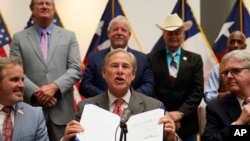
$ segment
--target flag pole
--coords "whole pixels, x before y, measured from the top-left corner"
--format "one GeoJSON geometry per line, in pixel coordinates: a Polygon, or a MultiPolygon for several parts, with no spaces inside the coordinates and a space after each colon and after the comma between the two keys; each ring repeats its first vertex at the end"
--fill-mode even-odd
{"type": "Polygon", "coordinates": [[[115,16],[115,4],[114,6],[115,2],[114,1],[116,0],[112,0],[112,7],[111,5],[112,9],[112,20],[115,16]]]}
{"type": "Polygon", "coordinates": [[[242,8],[242,4],[243,6],[242,0],[240,0],[239,3],[239,14],[240,20],[239,18],[240,22],[239,20],[240,24],[240,31],[243,32],[243,17],[242,13],[243,15],[242,8]]]}
{"type": "Polygon", "coordinates": [[[184,8],[185,4],[184,6],[185,0],[182,0],[181,7],[182,5],[181,16],[184,23],[185,19],[185,6],[184,8]]]}

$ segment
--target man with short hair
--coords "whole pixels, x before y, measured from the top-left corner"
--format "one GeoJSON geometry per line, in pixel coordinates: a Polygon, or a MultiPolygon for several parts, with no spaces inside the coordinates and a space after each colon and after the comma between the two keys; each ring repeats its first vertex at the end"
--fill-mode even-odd
{"type": "MultiPolygon", "coordinates": [[[[121,107],[122,111],[126,108],[132,109],[134,115],[159,108],[163,108],[163,103],[155,99],[144,95],[135,91],[131,86],[132,81],[134,80],[137,69],[137,64],[135,56],[133,54],[122,49],[115,49],[107,54],[104,59],[102,65],[102,73],[103,77],[106,81],[108,87],[106,91],[98,95],[84,100],[79,102],[79,110],[76,115],[76,119],[68,123],[65,132],[64,136],[63,141],[68,141],[73,140],[77,133],[84,132],[85,128],[80,125],[79,121],[82,115],[83,110],[86,103],[90,103],[100,107],[108,111],[112,112],[115,108],[115,102],[118,98],[123,100],[121,107]]],[[[165,115],[160,118],[159,121],[160,124],[164,124],[164,139],[167,141],[176,141],[180,139],[175,132],[175,125],[173,120],[169,116],[165,115]]],[[[101,125],[100,128],[104,128],[101,125]]]]}
{"type": "Polygon", "coordinates": [[[85,71],[83,74],[81,82],[79,88],[80,93],[86,97],[92,97],[97,95],[103,92],[107,89],[107,84],[102,76],[102,67],[101,63],[106,54],[114,49],[121,48],[125,50],[134,54],[136,58],[140,63],[137,63],[137,68],[138,68],[136,73],[135,78],[131,85],[136,91],[149,96],[153,96],[154,92],[154,81],[152,71],[149,64],[147,55],[135,50],[130,48],[128,45],[129,40],[131,36],[131,28],[129,23],[124,16],[119,15],[111,20],[108,27],[107,32],[109,40],[111,45],[106,49],[101,50],[93,53],[90,53],[88,57],[88,63],[85,71]]]}
{"type": "Polygon", "coordinates": [[[178,135],[182,138],[183,141],[196,141],[196,134],[199,130],[197,109],[202,99],[204,90],[203,69],[203,64],[201,56],[193,52],[187,51],[182,48],[182,44],[185,38],[185,31],[189,30],[192,26],[192,22],[190,21],[183,22],[181,18],[175,13],[175,14],[168,15],[163,25],[156,25],[162,31],[165,44],[165,48],[149,54],[149,60],[154,77],[155,81],[155,92],[156,96],[159,100],[163,102],[168,111],[167,114],[176,122],[177,130],[178,135]]]}
{"type": "MultiPolygon", "coordinates": [[[[207,84],[205,88],[204,99],[206,103],[208,103],[215,99],[220,98],[230,93],[223,80],[221,77],[220,73],[223,68],[219,65],[221,64],[216,64],[212,69],[209,76],[207,84]]],[[[246,42],[246,38],[244,34],[240,31],[236,30],[237,31],[232,32],[229,37],[227,43],[227,51],[230,52],[234,50],[238,50],[246,49],[247,45],[246,42]]]]}
{"type": "Polygon", "coordinates": [[[24,94],[24,101],[32,105],[42,107],[45,117],[49,135],[50,141],[59,141],[63,135],[66,124],[74,118],[74,97],[73,93],[74,89],[73,87],[78,80],[80,80],[81,74],[81,61],[78,43],[74,32],[62,28],[54,24],[53,22],[55,11],[55,5],[54,0],[31,0],[30,9],[32,12],[32,17],[34,21],[34,25],[15,34],[10,48],[10,57],[19,57],[23,62],[25,77],[24,81],[26,88],[24,94]]]}
{"type": "Polygon", "coordinates": [[[18,58],[0,58],[0,134],[1,132],[0,139],[2,141],[17,141],[21,140],[26,141],[49,141],[48,137],[47,128],[45,122],[44,116],[41,108],[33,107],[23,102],[23,95],[25,87],[24,82],[24,74],[21,60],[18,58]]]}
{"type": "Polygon", "coordinates": [[[223,69],[221,73],[225,81],[230,93],[221,98],[214,100],[207,104],[206,109],[206,124],[204,132],[202,136],[202,141],[227,141],[232,140],[230,137],[230,132],[231,134],[230,127],[232,125],[249,125],[250,121],[250,106],[249,102],[250,94],[250,52],[246,50],[236,50],[226,54],[222,59],[221,62],[223,69]]]}

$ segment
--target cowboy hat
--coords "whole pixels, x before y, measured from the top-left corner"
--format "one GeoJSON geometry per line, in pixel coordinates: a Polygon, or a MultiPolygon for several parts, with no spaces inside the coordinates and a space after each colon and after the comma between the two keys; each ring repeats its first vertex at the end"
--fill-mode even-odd
{"type": "Polygon", "coordinates": [[[167,17],[163,25],[164,26],[161,26],[157,24],[156,25],[159,29],[169,31],[173,31],[178,29],[182,27],[184,27],[185,32],[186,31],[190,29],[192,25],[192,21],[187,21],[183,23],[182,19],[175,13],[173,14],[172,14],[168,16],[167,17]]]}

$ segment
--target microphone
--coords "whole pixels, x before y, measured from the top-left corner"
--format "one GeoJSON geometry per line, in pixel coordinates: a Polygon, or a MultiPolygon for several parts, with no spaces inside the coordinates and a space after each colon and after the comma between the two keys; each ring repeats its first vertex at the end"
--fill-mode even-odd
{"type": "Polygon", "coordinates": [[[127,108],[126,109],[125,108],[121,117],[120,124],[120,126],[122,126],[127,122],[129,118],[132,114],[133,113],[131,109],[127,108]]]}

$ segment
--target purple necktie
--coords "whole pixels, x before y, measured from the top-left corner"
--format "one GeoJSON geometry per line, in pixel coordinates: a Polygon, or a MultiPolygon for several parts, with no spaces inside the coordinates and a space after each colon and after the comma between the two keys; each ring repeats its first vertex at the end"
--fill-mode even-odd
{"type": "Polygon", "coordinates": [[[45,61],[47,60],[48,48],[48,40],[47,31],[45,30],[43,30],[41,39],[40,44],[41,49],[43,57],[45,61]]]}

